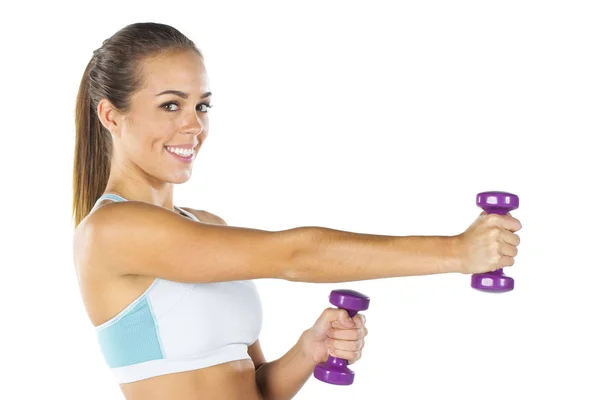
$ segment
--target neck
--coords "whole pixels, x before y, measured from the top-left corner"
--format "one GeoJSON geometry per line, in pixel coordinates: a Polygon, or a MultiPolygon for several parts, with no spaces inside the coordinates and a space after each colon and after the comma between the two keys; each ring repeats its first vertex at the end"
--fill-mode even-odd
{"type": "Polygon", "coordinates": [[[117,171],[112,170],[104,193],[114,193],[130,201],[139,201],[152,204],[174,211],[173,196],[174,185],[171,183],[153,181],[147,177],[138,176],[132,177],[131,174],[124,174],[123,170],[117,171]]]}

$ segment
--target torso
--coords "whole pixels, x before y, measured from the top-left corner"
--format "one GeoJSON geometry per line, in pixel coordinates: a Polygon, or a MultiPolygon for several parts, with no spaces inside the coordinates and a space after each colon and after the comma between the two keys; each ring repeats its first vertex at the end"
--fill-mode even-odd
{"type": "MultiPolygon", "coordinates": [[[[169,399],[186,400],[194,400],[208,398],[214,400],[242,399],[247,400],[260,400],[261,396],[255,381],[255,366],[251,360],[246,359],[226,363],[206,368],[184,372],[169,374],[120,385],[121,389],[127,400],[165,400],[169,399]]],[[[98,326],[115,316],[129,304],[144,293],[156,278],[147,276],[131,275],[115,276],[86,273],[85,269],[79,271],[82,298],[86,309],[93,326],[98,326]]],[[[216,223],[211,214],[185,209],[191,212],[202,222],[216,223]]],[[[100,206],[108,201],[102,201],[100,206]]]]}

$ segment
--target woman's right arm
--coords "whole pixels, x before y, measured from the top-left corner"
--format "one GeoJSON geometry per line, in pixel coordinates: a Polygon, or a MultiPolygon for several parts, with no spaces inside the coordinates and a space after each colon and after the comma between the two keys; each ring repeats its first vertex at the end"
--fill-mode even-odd
{"type": "Polygon", "coordinates": [[[300,227],[279,231],[273,231],[199,223],[157,206],[141,202],[129,201],[103,205],[82,222],[74,237],[75,264],[121,275],[144,275],[182,282],[211,282],[268,278],[305,282],[340,282],[453,272],[471,272],[465,262],[467,252],[478,254],[478,258],[468,260],[480,262],[482,271],[512,265],[509,256],[497,259],[494,254],[510,236],[512,243],[519,240],[509,229],[519,230],[518,222],[509,216],[480,217],[467,232],[456,236],[389,236],[355,233],[320,227],[300,227]],[[495,266],[497,262],[508,264],[495,266]]]}

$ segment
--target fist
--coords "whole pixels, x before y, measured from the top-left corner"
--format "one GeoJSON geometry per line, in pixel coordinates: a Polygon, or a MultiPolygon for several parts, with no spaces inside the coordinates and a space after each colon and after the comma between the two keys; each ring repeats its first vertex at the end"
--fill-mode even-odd
{"type": "Polygon", "coordinates": [[[456,237],[460,263],[460,273],[475,274],[493,271],[500,268],[513,266],[518,252],[517,248],[520,243],[520,238],[515,232],[519,231],[523,225],[509,213],[505,215],[495,214],[489,214],[482,212],[466,231],[456,237]]]}
{"type": "Polygon", "coordinates": [[[364,339],[368,332],[366,325],[366,317],[362,314],[358,313],[351,319],[346,310],[331,307],[324,310],[322,314],[311,328],[304,332],[302,339],[302,347],[304,351],[315,365],[319,363],[327,361],[328,356],[340,358],[347,360],[349,366],[361,358],[363,348],[365,343],[364,339]]]}

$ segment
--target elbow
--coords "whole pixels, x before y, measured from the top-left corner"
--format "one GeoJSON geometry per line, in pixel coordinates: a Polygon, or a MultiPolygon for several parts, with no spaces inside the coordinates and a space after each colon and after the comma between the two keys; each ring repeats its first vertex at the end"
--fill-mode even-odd
{"type": "Polygon", "coordinates": [[[324,229],[320,227],[299,227],[284,231],[283,234],[285,244],[281,247],[286,249],[284,260],[280,267],[281,279],[293,282],[311,282],[314,277],[311,275],[311,271],[317,271],[312,267],[316,260],[316,256],[323,233],[324,229]]]}

